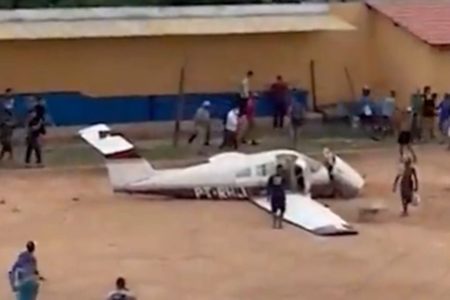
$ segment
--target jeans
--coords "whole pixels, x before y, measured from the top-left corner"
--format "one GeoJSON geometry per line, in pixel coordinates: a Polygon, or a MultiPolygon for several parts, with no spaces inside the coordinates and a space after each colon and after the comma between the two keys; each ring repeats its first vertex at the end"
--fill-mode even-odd
{"type": "Polygon", "coordinates": [[[33,280],[31,280],[24,283],[18,288],[18,289],[16,293],[16,299],[19,300],[36,300],[37,298],[38,293],[39,289],[39,283],[33,280]]]}
{"type": "Polygon", "coordinates": [[[285,105],[277,103],[276,105],[275,103],[273,118],[273,128],[283,128],[284,126],[284,119],[286,112],[286,110],[285,105]]]}
{"type": "Polygon", "coordinates": [[[25,163],[28,164],[30,163],[32,153],[34,152],[36,160],[37,165],[38,164],[42,163],[42,156],[41,147],[39,139],[39,136],[35,136],[31,135],[32,136],[28,136],[26,141],[27,143],[26,152],[25,163]]]}

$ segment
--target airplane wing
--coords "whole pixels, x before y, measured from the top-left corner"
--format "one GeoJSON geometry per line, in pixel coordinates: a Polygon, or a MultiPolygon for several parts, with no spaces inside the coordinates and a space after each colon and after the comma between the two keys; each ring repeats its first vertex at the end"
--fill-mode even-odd
{"type": "MultiPolygon", "coordinates": [[[[285,221],[308,231],[314,234],[323,236],[346,235],[350,235],[358,233],[353,227],[333,212],[328,208],[318,202],[311,199],[310,197],[299,194],[288,194],[286,197],[286,211],[284,217],[285,221]]],[[[266,196],[252,199],[252,202],[257,206],[271,213],[271,206],[266,196]]]]}

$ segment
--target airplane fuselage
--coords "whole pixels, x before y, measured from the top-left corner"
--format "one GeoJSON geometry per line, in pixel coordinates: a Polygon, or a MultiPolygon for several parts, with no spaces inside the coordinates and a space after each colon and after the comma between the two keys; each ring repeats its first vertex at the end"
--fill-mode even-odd
{"type": "MultiPolygon", "coordinates": [[[[327,169],[322,165],[297,152],[289,150],[277,150],[254,154],[230,153],[224,153],[212,157],[205,163],[180,169],[169,169],[158,171],[149,178],[130,183],[125,186],[115,188],[116,192],[161,195],[179,198],[194,199],[237,199],[244,200],[259,194],[265,189],[268,179],[275,171],[278,161],[278,157],[284,155],[295,157],[295,163],[303,169],[305,177],[311,184],[311,192],[313,197],[327,196],[323,193],[331,183],[327,169]]],[[[347,192],[358,193],[358,189],[351,191],[347,186],[347,192]]]]}

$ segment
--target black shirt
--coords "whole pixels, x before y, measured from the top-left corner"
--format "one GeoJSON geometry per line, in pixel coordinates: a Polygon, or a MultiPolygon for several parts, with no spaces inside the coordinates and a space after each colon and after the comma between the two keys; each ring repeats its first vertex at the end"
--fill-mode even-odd
{"type": "Polygon", "coordinates": [[[273,175],[269,178],[267,186],[269,195],[273,198],[285,198],[286,180],[283,175],[274,174],[276,175],[273,175]]]}
{"type": "Polygon", "coordinates": [[[435,116],[435,109],[436,105],[435,100],[431,95],[423,95],[423,110],[422,112],[424,117],[431,117],[435,116]]]}

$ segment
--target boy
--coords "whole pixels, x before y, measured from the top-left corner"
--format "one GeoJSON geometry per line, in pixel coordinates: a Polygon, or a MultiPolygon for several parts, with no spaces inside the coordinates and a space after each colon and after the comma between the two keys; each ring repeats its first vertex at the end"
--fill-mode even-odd
{"type": "Polygon", "coordinates": [[[114,291],[110,292],[107,298],[107,300],[136,300],[136,298],[129,290],[126,285],[126,281],[123,277],[119,277],[116,281],[116,288],[114,291]]]}
{"type": "Polygon", "coordinates": [[[282,229],[282,222],[286,207],[286,195],[285,191],[286,187],[286,180],[283,173],[283,165],[277,165],[276,172],[274,175],[270,176],[268,181],[267,188],[269,198],[271,203],[271,207],[273,216],[273,229],[282,229]]]}
{"type": "Polygon", "coordinates": [[[412,165],[412,159],[408,157],[404,162],[404,166],[396,177],[394,181],[393,190],[395,194],[399,180],[400,182],[400,192],[402,203],[403,211],[401,216],[408,216],[408,206],[413,202],[414,193],[418,191],[418,181],[416,169],[412,165]]]}

